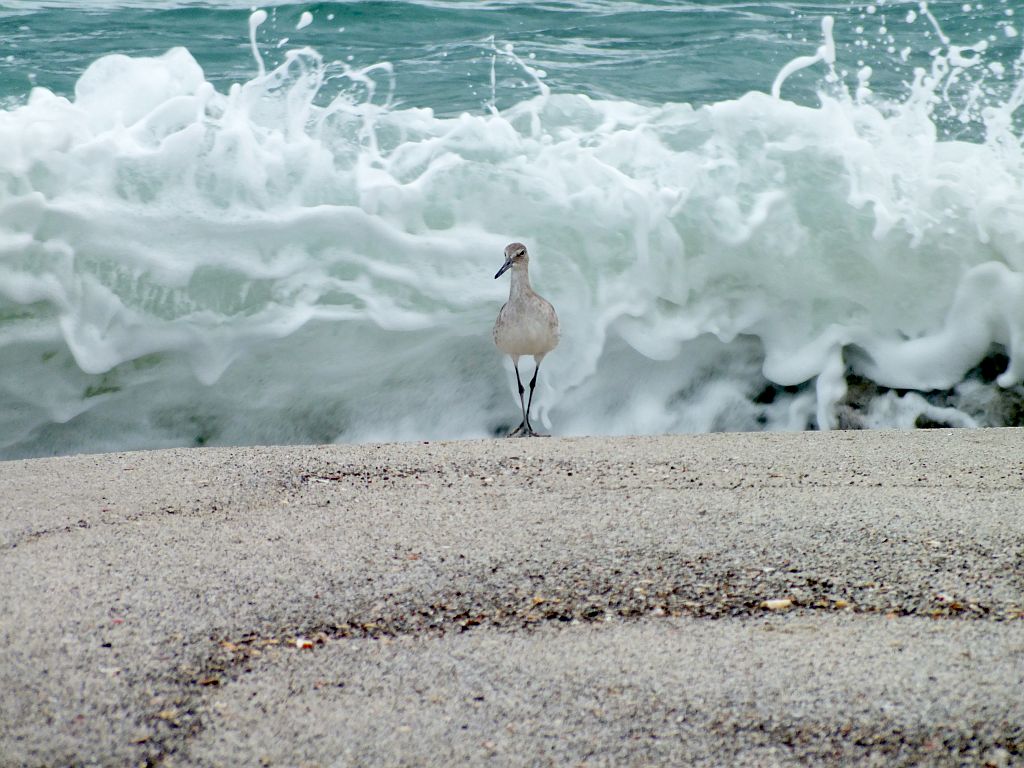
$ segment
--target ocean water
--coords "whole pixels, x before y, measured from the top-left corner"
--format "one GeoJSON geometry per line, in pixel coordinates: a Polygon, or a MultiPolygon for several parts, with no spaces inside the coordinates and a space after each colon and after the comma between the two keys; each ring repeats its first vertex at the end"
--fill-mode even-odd
{"type": "Polygon", "coordinates": [[[190,445],[469,438],[502,434],[519,421],[513,374],[491,342],[491,326],[509,285],[493,277],[508,241],[528,243],[534,285],[560,312],[563,340],[541,368],[533,421],[560,435],[1020,424],[1024,419],[1024,10],[1017,2],[696,2],[643,0],[431,0],[282,4],[253,8],[248,1],[0,1],[0,458],[190,445]]]}

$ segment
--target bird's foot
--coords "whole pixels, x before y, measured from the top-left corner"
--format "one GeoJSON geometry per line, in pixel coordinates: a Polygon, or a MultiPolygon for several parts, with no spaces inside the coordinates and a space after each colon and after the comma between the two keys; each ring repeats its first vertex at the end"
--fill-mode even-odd
{"type": "Polygon", "coordinates": [[[532,427],[523,422],[506,436],[508,438],[542,437],[550,437],[550,435],[536,432],[532,429],[532,427]]]}

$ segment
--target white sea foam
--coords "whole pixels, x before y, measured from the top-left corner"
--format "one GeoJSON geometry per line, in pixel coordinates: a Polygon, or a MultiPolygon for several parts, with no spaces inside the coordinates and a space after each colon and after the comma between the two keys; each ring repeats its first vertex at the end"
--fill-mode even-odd
{"type": "MultiPolygon", "coordinates": [[[[520,62],[538,93],[506,110],[444,118],[389,103],[389,66],[344,70],[350,89],[330,101],[323,99],[325,64],[313,49],[288,50],[283,65],[265,72],[255,44],[260,12],[250,22],[260,74],[226,93],[215,90],[187,49],[154,58],[103,57],[84,72],[70,101],[37,87],[25,105],[0,113],[0,361],[0,453],[7,455],[212,442],[233,443],[464,437],[493,434],[514,421],[518,405],[488,331],[508,287],[491,279],[507,241],[522,240],[532,248],[534,285],[557,306],[564,338],[540,377],[538,416],[561,434],[834,427],[849,422],[851,374],[877,384],[854,414],[864,426],[911,426],[919,419],[965,426],[1000,422],[999,390],[1024,391],[1024,153],[1012,119],[1024,99],[1022,84],[1004,104],[967,106],[984,120],[986,135],[975,143],[946,139],[932,118],[951,79],[984,56],[983,46],[946,46],[898,104],[875,101],[863,69],[856,93],[846,94],[835,77],[816,108],[757,93],[695,109],[685,104],[650,106],[553,92],[509,47],[496,45],[493,55],[520,62]],[[970,373],[997,344],[1009,361],[994,383],[970,373]]],[[[824,76],[836,58],[828,26],[814,63],[824,76]]],[[[781,98],[785,78],[810,60],[782,70],[773,90],[781,98]]]]}

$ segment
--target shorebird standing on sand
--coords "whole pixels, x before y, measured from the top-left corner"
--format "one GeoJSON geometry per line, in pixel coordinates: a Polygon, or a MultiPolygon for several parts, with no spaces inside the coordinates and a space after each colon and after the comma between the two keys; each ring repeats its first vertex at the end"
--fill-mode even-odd
{"type": "Polygon", "coordinates": [[[543,436],[533,431],[529,418],[529,413],[540,364],[545,356],[556,347],[559,341],[559,322],[553,306],[533,290],[530,284],[528,272],[529,257],[525,245],[515,242],[505,247],[505,262],[495,275],[495,280],[511,268],[512,272],[509,298],[499,312],[493,331],[493,337],[496,345],[501,351],[511,356],[516,372],[523,422],[507,436],[543,436]],[[518,364],[520,356],[532,355],[536,366],[530,385],[529,400],[524,404],[524,388],[519,375],[518,364]]]}

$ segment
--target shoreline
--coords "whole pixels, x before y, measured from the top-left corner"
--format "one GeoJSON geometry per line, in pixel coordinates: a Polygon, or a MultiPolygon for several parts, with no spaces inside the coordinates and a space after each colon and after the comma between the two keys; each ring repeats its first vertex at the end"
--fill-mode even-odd
{"type": "Polygon", "coordinates": [[[900,432],[727,433],[649,437],[561,438],[349,445],[175,449],[0,461],[0,581],[10,586],[0,598],[0,753],[14,764],[290,765],[594,762],[789,763],[848,764],[852,761],[1013,763],[1024,759],[1024,667],[1024,564],[1024,429],[900,432]]]}

